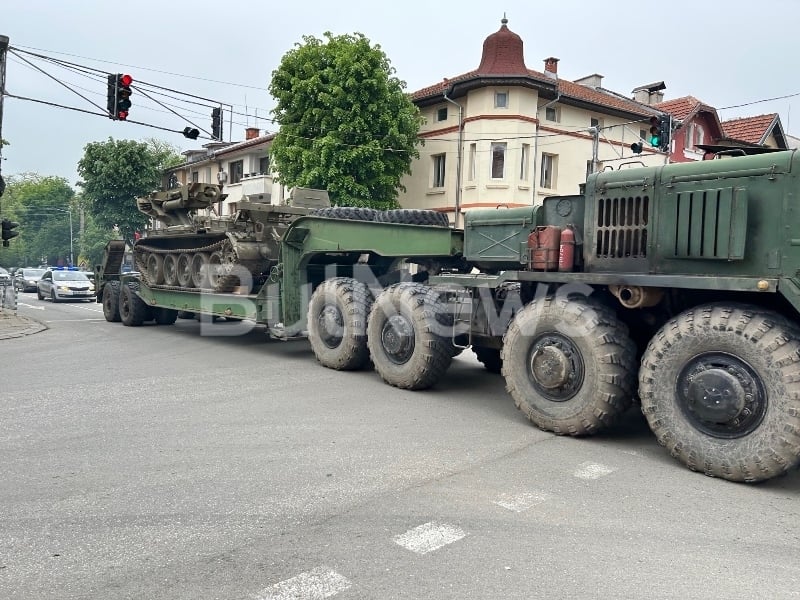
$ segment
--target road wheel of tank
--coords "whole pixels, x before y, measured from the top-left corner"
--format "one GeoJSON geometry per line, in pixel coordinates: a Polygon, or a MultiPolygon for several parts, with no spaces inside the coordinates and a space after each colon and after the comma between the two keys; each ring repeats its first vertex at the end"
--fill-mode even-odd
{"type": "Polygon", "coordinates": [[[451,342],[448,338],[449,330],[442,326],[442,313],[446,313],[446,306],[441,300],[441,293],[425,285],[413,283],[399,283],[386,288],[375,301],[369,315],[367,331],[367,342],[375,369],[386,382],[396,387],[415,390],[428,388],[436,383],[446,371],[452,362],[451,342]]]}
{"type": "Polygon", "coordinates": [[[118,281],[110,281],[105,284],[103,288],[102,305],[103,303],[103,312],[105,319],[109,322],[120,322],[119,301],[120,289],[120,285],[118,281]]]}
{"type": "Polygon", "coordinates": [[[190,272],[192,286],[201,289],[208,289],[209,256],[208,253],[200,252],[194,254],[191,260],[190,272]]]}
{"type": "Polygon", "coordinates": [[[367,320],[372,303],[372,297],[366,285],[353,279],[344,277],[326,280],[316,288],[310,299],[308,313],[308,327],[310,344],[317,359],[324,367],[340,370],[354,370],[363,368],[369,361],[366,332],[367,320]]]}
{"type": "Polygon", "coordinates": [[[733,481],[756,482],[781,474],[800,464],[800,330],[778,314],[756,307],[740,305],[705,305],[686,311],[662,327],[650,343],[642,358],[639,380],[639,391],[644,415],[658,440],[676,458],[692,470],[733,481]]]}
{"type": "Polygon", "coordinates": [[[534,300],[516,314],[504,337],[501,371],[506,381],[506,386],[516,405],[539,428],[562,435],[588,435],[610,427],[631,404],[634,389],[636,368],[635,347],[626,330],[612,310],[590,301],[584,297],[551,297],[534,300]]]}
{"type": "Polygon", "coordinates": [[[178,256],[176,264],[177,282],[180,287],[188,288],[192,286],[192,255],[187,253],[183,253],[178,256]]]}
{"type": "Polygon", "coordinates": [[[501,373],[502,366],[503,362],[501,357],[501,353],[500,349],[477,346],[473,346],[472,350],[477,357],[478,361],[482,363],[487,371],[497,374],[501,373]]]}
{"type": "Polygon", "coordinates": [[[164,258],[162,267],[164,275],[164,283],[169,286],[178,286],[178,275],[177,256],[173,254],[166,254],[164,258]]]}
{"type": "Polygon", "coordinates": [[[449,227],[449,220],[446,214],[437,211],[413,209],[397,209],[380,212],[377,216],[377,221],[388,223],[392,223],[422,225],[428,225],[444,227],[449,227]]]}
{"type": "Polygon", "coordinates": [[[133,283],[121,286],[119,301],[119,312],[122,323],[127,326],[140,326],[150,315],[150,309],[140,297],[136,293],[139,284],[133,283]]]}
{"type": "Polygon", "coordinates": [[[149,253],[146,260],[146,271],[145,273],[148,280],[151,284],[161,285],[165,282],[164,269],[164,256],[157,253],[149,253]]]}
{"type": "Polygon", "coordinates": [[[155,307],[151,309],[155,322],[159,325],[170,325],[175,323],[178,317],[178,312],[177,310],[159,307],[155,307]]]}

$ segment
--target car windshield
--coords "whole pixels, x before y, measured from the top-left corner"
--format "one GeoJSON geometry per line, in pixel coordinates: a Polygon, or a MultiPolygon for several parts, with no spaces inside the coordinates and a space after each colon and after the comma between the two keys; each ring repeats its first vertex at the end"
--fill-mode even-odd
{"type": "Polygon", "coordinates": [[[89,281],[87,277],[83,273],[75,271],[53,271],[53,279],[56,281],[89,281]]]}
{"type": "Polygon", "coordinates": [[[22,277],[29,278],[40,277],[44,274],[44,269],[22,269],[22,277]]]}

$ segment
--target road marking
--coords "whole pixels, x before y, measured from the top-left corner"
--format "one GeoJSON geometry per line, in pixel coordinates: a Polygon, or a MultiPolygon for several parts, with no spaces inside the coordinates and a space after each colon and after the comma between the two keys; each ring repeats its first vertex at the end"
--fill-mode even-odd
{"type": "Polygon", "coordinates": [[[606,465],[595,463],[588,462],[580,464],[573,474],[574,476],[582,479],[593,480],[607,475],[615,471],[615,469],[606,465]]]}
{"type": "Polygon", "coordinates": [[[432,522],[428,522],[395,537],[394,542],[413,552],[420,554],[425,554],[439,549],[444,546],[457,541],[465,537],[465,532],[459,528],[447,524],[443,524],[432,522]]]}
{"type": "Polygon", "coordinates": [[[45,321],[46,323],[77,322],[85,322],[100,321],[104,321],[105,319],[98,318],[94,318],[86,317],[87,318],[73,319],[50,319],[45,321]]]}
{"type": "Polygon", "coordinates": [[[536,492],[525,492],[514,495],[503,494],[499,499],[494,501],[493,503],[514,512],[522,512],[536,505],[547,501],[550,497],[548,494],[536,492]]]}
{"type": "Polygon", "coordinates": [[[319,567],[278,583],[264,590],[256,596],[257,600],[317,600],[331,597],[351,587],[351,582],[341,575],[326,567],[319,567]]]}
{"type": "Polygon", "coordinates": [[[37,310],[44,310],[45,308],[44,306],[40,306],[32,305],[26,303],[18,302],[18,307],[24,307],[37,310]]]}

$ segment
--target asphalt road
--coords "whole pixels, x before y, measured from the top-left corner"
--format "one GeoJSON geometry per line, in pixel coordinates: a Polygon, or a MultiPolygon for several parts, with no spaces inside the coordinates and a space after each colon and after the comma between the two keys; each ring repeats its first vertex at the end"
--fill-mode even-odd
{"type": "MultiPolygon", "coordinates": [[[[456,359],[445,380],[430,391],[408,392],[386,386],[374,372],[341,373],[319,367],[306,342],[270,342],[261,328],[240,336],[201,335],[201,323],[180,320],[173,326],[126,327],[105,322],[98,304],[50,304],[25,294],[18,312],[47,322],[49,330],[27,337],[0,341],[0,515],[0,599],[302,599],[767,598],[800,598],[800,472],[759,485],[733,484],[688,471],[660,448],[635,409],[615,431],[589,439],[562,438],[534,429],[514,407],[500,377],[485,372],[469,351],[456,359]]],[[[217,323],[204,332],[231,333],[238,325],[217,323]]]]}

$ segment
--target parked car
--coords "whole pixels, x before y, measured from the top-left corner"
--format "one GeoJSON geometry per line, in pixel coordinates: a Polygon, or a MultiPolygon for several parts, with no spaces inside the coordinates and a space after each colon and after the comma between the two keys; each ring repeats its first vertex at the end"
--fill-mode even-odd
{"type": "Polygon", "coordinates": [[[88,301],[93,301],[95,296],[95,286],[84,273],[80,272],[77,268],[54,267],[46,270],[37,283],[37,295],[40,300],[48,298],[55,302],[74,299],[84,299],[88,301]]]}
{"type": "Polygon", "coordinates": [[[20,268],[15,271],[14,276],[14,284],[17,289],[24,292],[32,291],[36,291],[37,287],[37,283],[45,272],[45,269],[37,268],[20,268]]]}
{"type": "Polygon", "coordinates": [[[11,277],[7,269],[0,267],[0,284],[6,284],[6,285],[10,283],[11,277]]]}

